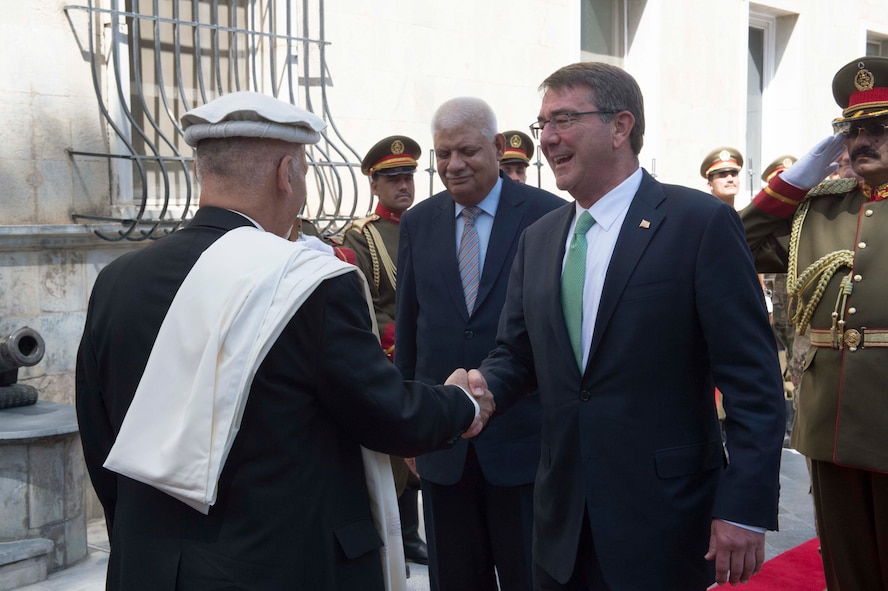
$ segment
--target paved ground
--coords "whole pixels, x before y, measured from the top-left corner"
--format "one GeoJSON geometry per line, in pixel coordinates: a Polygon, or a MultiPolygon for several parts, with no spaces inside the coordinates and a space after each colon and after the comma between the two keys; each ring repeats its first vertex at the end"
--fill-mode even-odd
{"type": "MultiPolygon", "coordinates": [[[[812,501],[808,493],[809,477],[803,456],[792,450],[784,449],[781,473],[781,497],[779,519],[781,531],[768,533],[766,540],[766,560],[771,558],[815,536],[812,501]]],[[[103,519],[90,522],[88,531],[89,557],[78,565],[52,575],[44,582],[19,588],[19,591],[102,591],[108,555],[108,544],[103,519]]],[[[410,563],[411,577],[408,581],[409,591],[429,591],[427,567],[410,563]]]]}

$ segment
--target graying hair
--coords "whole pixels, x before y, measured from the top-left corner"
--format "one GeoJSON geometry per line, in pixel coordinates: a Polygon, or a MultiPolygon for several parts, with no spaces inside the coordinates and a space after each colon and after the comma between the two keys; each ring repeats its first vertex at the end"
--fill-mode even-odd
{"type": "Polygon", "coordinates": [[[265,177],[276,169],[282,158],[286,155],[295,153],[297,157],[304,151],[305,145],[288,143],[283,141],[258,138],[234,137],[236,138],[218,138],[202,140],[198,145],[195,157],[198,182],[205,176],[221,177],[245,187],[251,187],[264,181],[265,177]]]}
{"type": "MultiPolygon", "coordinates": [[[[590,93],[590,99],[601,111],[628,111],[635,117],[635,124],[630,135],[630,143],[634,153],[638,155],[642,149],[645,126],[643,95],[635,79],[622,68],[601,62],[581,62],[562,67],[545,79],[539,87],[540,91],[587,87],[590,93]]],[[[602,121],[612,120],[613,115],[601,115],[602,121]]]]}
{"type": "Polygon", "coordinates": [[[431,126],[432,136],[436,135],[440,130],[450,130],[467,126],[478,129],[487,140],[494,141],[497,131],[497,123],[495,114],[489,104],[479,98],[473,97],[459,97],[448,100],[437,108],[433,116],[431,126]]]}

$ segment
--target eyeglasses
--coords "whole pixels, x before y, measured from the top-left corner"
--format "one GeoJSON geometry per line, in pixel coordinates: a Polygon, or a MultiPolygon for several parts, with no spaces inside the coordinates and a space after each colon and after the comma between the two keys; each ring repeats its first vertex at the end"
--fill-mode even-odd
{"type": "Polygon", "coordinates": [[[840,133],[847,139],[852,139],[857,137],[862,133],[870,137],[876,138],[884,135],[888,129],[888,123],[876,121],[868,121],[870,122],[857,123],[843,122],[836,125],[836,130],[840,133]]]}
{"type": "Polygon", "coordinates": [[[551,124],[555,131],[560,132],[566,131],[574,125],[580,116],[589,115],[612,115],[618,111],[596,111],[558,114],[547,120],[540,120],[534,123],[529,126],[534,139],[539,139],[540,134],[547,124],[551,124]]]}

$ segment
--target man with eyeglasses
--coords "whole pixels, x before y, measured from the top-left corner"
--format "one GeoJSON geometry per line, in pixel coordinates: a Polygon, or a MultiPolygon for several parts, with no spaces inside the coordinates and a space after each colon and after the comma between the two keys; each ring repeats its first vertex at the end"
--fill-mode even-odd
{"type": "Polygon", "coordinates": [[[549,214],[525,230],[517,249],[494,352],[469,377],[472,388],[493,392],[504,418],[530,384],[538,384],[543,409],[542,448],[534,495],[534,572],[536,590],[615,590],[702,591],[714,582],[746,582],[763,564],[765,529],[776,529],[779,467],[785,417],[779,365],[762,293],[736,211],[701,191],[660,183],[638,166],[645,125],[642,93],[636,81],[620,67],[589,61],[560,68],[541,84],[544,94],[537,121],[531,127],[561,189],[570,192],[576,203],[549,214]],[[728,465],[713,401],[715,385],[725,397],[728,465]]]}
{"type": "Polygon", "coordinates": [[[734,148],[724,146],[715,149],[705,156],[700,168],[700,174],[705,179],[710,190],[713,195],[733,207],[735,198],[739,191],[739,173],[743,165],[743,158],[739,151],[734,148]]]}
{"type": "Polygon", "coordinates": [[[812,348],[806,359],[800,398],[790,444],[810,459],[814,501],[827,584],[832,591],[888,589],[888,397],[885,385],[888,377],[888,273],[884,264],[888,256],[888,113],[888,57],[860,57],[842,67],[831,82],[834,98],[843,111],[834,122],[835,135],[823,140],[793,166],[775,177],[742,213],[749,244],[760,270],[787,272],[787,286],[796,306],[794,321],[798,335],[809,335],[812,348]],[[846,145],[854,172],[861,177],[822,181],[839,166],[836,162],[846,145]]]}

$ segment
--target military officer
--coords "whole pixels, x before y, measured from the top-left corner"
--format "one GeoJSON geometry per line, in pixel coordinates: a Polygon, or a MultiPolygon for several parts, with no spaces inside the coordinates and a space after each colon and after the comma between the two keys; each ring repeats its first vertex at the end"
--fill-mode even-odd
{"type": "MultiPolygon", "coordinates": [[[[366,276],[370,287],[382,346],[390,360],[394,357],[396,266],[398,250],[401,214],[412,205],[415,197],[414,176],[422,149],[416,141],[404,135],[394,135],[380,140],[368,151],[361,164],[361,172],[371,179],[371,191],[379,200],[373,214],[350,223],[343,232],[343,246],[354,251],[357,265],[366,276]]],[[[418,500],[419,480],[402,458],[392,457],[392,465],[399,502],[406,559],[427,565],[427,547],[418,534],[418,500]]]]}
{"type": "Polygon", "coordinates": [[[888,589],[888,454],[888,400],[884,385],[888,378],[888,277],[884,261],[888,260],[888,89],[888,57],[861,57],[840,68],[832,82],[833,98],[844,111],[834,122],[835,135],[822,141],[791,167],[776,176],[741,214],[759,271],[786,271],[788,287],[795,304],[794,322],[799,335],[809,334],[812,348],[807,357],[803,377],[804,393],[800,398],[791,440],[792,446],[811,459],[813,495],[828,588],[840,590],[888,589]],[[846,144],[854,172],[862,177],[822,181],[834,170],[846,144]]]}
{"type": "Polygon", "coordinates": [[[503,157],[500,161],[500,170],[515,182],[526,183],[526,173],[527,169],[530,164],[530,159],[534,152],[534,144],[530,137],[526,134],[519,131],[513,130],[504,132],[503,131],[506,141],[503,157]]]}
{"type": "Polygon", "coordinates": [[[380,140],[368,151],[361,164],[361,172],[371,178],[371,191],[378,200],[374,213],[354,221],[343,230],[343,245],[355,251],[358,266],[364,273],[370,285],[382,345],[389,358],[393,360],[394,350],[395,281],[400,217],[413,203],[415,192],[413,176],[417,167],[417,159],[421,154],[421,148],[415,140],[405,136],[395,135],[380,140]]]}
{"type": "Polygon", "coordinates": [[[712,194],[733,207],[735,198],[739,191],[739,173],[743,166],[743,158],[739,151],[734,148],[723,146],[713,150],[705,156],[701,164],[700,171],[701,176],[707,180],[707,184],[712,194]]]}

